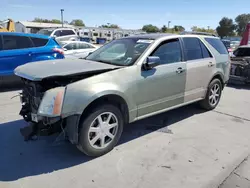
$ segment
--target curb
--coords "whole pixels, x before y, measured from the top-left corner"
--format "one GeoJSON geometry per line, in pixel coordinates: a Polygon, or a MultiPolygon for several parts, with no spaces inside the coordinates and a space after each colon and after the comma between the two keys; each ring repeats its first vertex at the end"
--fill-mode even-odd
{"type": "Polygon", "coordinates": [[[249,157],[250,152],[249,150],[245,152],[232,163],[226,166],[224,170],[213,180],[205,186],[203,187],[206,188],[219,188],[226,180],[240,165],[249,157]]]}

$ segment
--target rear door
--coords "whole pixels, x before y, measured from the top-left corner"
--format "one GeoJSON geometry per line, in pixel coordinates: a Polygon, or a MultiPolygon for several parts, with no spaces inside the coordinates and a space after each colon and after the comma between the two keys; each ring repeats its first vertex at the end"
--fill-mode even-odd
{"type": "Polygon", "coordinates": [[[2,50],[0,54],[0,66],[1,74],[4,75],[11,75],[16,67],[20,65],[22,65],[31,61],[31,52],[33,45],[29,37],[24,36],[4,35],[2,37],[2,46],[3,44],[2,50]]]}
{"type": "Polygon", "coordinates": [[[187,102],[195,100],[204,97],[208,83],[213,72],[216,67],[215,60],[212,55],[211,53],[201,40],[197,37],[183,37],[182,40],[184,45],[184,49],[185,59],[187,63],[187,77],[185,89],[185,102],[187,102]]]}

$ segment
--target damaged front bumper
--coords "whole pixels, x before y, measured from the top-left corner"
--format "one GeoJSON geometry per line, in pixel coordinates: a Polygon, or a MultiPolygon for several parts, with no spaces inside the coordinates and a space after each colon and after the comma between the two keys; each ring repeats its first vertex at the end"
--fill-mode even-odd
{"type": "Polygon", "coordinates": [[[230,80],[233,81],[238,81],[248,83],[250,82],[250,64],[249,60],[241,59],[235,59],[231,64],[230,76],[230,80]]]}

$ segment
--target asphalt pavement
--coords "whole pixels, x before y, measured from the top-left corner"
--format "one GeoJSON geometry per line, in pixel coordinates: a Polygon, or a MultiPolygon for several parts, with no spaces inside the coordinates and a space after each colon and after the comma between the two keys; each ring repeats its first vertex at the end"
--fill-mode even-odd
{"type": "MultiPolygon", "coordinates": [[[[0,147],[1,151],[0,160],[0,188],[45,188],[66,188],[70,187],[79,188],[85,187],[90,188],[94,187],[109,188],[136,188],[169,187],[173,188],[186,187],[198,188],[207,187],[218,187],[227,188],[226,183],[232,184],[232,178],[235,172],[245,163],[250,152],[250,87],[240,86],[231,86],[225,88],[220,104],[215,110],[206,112],[200,109],[195,105],[190,105],[131,124],[126,127],[120,143],[114,150],[104,156],[97,158],[86,157],[72,145],[59,137],[39,137],[37,141],[24,142],[18,130],[26,124],[18,114],[20,107],[19,98],[10,98],[18,94],[18,90],[10,91],[1,91],[0,96],[0,147]]],[[[241,171],[240,176],[244,177],[245,172],[241,171]]]]}

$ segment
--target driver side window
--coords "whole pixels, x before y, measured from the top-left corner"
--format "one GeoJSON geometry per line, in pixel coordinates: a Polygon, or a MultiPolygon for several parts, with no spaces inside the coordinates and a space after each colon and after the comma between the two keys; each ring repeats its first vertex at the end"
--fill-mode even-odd
{"type": "Polygon", "coordinates": [[[156,49],[151,55],[152,56],[158,56],[160,59],[160,64],[168,64],[182,61],[182,55],[180,43],[178,39],[173,39],[175,40],[169,40],[159,45],[156,49]]]}

